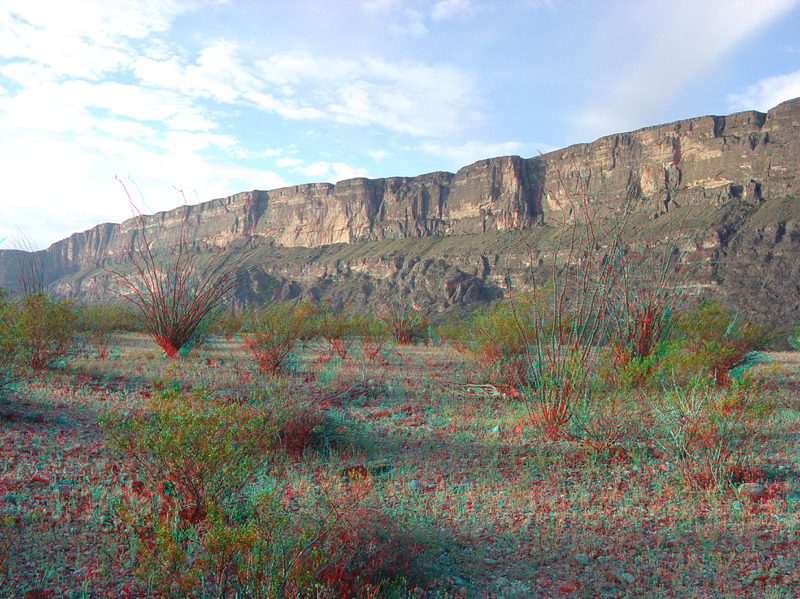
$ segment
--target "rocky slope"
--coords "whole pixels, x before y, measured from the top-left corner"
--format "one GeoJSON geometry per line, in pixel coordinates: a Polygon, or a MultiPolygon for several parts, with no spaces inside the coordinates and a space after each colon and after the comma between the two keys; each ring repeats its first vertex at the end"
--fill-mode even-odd
{"type": "MultiPolygon", "coordinates": [[[[238,301],[243,304],[264,296],[330,298],[357,304],[369,301],[375,289],[434,299],[441,312],[502,297],[510,284],[524,288],[532,255],[543,264],[553,257],[546,233],[554,227],[581,221],[586,211],[602,216],[611,208],[631,205],[643,218],[641,226],[657,232],[666,220],[691,224],[693,237],[685,255],[709,268],[698,269],[697,280],[703,293],[722,295],[742,310],[775,318],[785,326],[800,318],[800,182],[800,98],[779,105],[765,114],[754,111],[696,118],[605,137],[532,158],[502,157],[479,161],[454,173],[436,172],[412,178],[354,179],[332,184],[309,184],[268,191],[252,191],[145,217],[144,231],[132,219],[119,224],[104,224],[61,241],[40,253],[49,283],[56,292],[77,297],[103,296],[105,275],[96,264],[123,269],[128,259],[124,248],[135,248],[143,233],[169,253],[179,244],[181,232],[190,230],[198,251],[215,253],[246,244],[255,248],[258,267],[238,301]]],[[[18,253],[0,250],[0,286],[14,287],[18,253]]]]}

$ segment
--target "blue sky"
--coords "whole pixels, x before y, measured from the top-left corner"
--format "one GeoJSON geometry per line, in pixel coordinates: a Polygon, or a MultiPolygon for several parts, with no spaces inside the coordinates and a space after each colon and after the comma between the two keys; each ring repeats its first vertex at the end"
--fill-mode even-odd
{"type": "Polygon", "coordinates": [[[21,230],[42,247],[103,222],[120,222],[132,215],[127,199],[115,177],[135,182],[142,196],[129,184],[142,211],[158,211],[244,191],[355,177],[411,176],[439,170],[454,171],[478,159],[510,154],[529,156],[614,133],[691,117],[750,109],[765,110],[800,93],[800,0],[511,0],[490,2],[479,0],[194,0],[3,0],[0,11],[0,246],[10,248],[21,230]]]}

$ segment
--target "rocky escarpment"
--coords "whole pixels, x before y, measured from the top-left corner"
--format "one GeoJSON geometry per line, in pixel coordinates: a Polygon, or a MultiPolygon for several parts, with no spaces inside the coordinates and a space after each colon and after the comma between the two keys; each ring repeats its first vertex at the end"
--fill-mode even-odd
{"type": "MultiPolygon", "coordinates": [[[[587,211],[601,216],[610,208],[629,205],[650,220],[695,210],[694,259],[710,263],[707,287],[753,313],[790,315],[798,309],[800,210],[795,208],[800,191],[800,99],[784,103],[764,114],[754,111],[696,118],[605,137],[532,158],[502,157],[479,161],[454,173],[437,172],[410,178],[364,179],[302,185],[267,191],[252,191],[145,217],[145,235],[168,253],[180,242],[181,231],[191,230],[196,251],[217,252],[246,244],[259,250],[262,275],[253,278],[251,289],[272,290],[282,297],[322,297],[340,286],[356,299],[385,284],[407,291],[437,288],[440,308],[501,297],[511,280],[523,286],[530,249],[508,243],[511,237],[545,230],[551,226],[580,221],[587,211]]],[[[102,289],[96,263],[123,268],[129,251],[144,239],[134,220],[117,224],[104,224],[56,243],[41,253],[47,277],[56,292],[77,296],[91,295],[102,289]]],[[[16,255],[14,251],[0,251],[0,286],[14,287],[16,255]]],[[[547,260],[547,244],[532,248],[540,260],[547,260]]]]}

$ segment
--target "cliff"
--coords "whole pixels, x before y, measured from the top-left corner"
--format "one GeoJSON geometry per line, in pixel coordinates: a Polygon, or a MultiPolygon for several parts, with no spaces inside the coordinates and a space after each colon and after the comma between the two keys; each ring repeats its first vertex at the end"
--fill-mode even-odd
{"type": "MultiPolygon", "coordinates": [[[[779,282],[780,275],[794,277],[800,231],[798,171],[800,166],[800,98],[779,105],[767,113],[749,111],[726,116],[706,116],[614,135],[528,159],[512,156],[482,160],[452,173],[438,172],[418,176],[308,184],[267,191],[251,191],[145,217],[150,239],[157,237],[167,253],[179,243],[181,230],[189,225],[197,250],[215,252],[247,243],[260,248],[264,275],[274,279],[285,298],[304,293],[313,297],[339,280],[359,278],[374,286],[393,277],[409,289],[446,283],[441,310],[466,301],[489,300],[501,296],[508,275],[502,261],[524,264],[525,248],[510,249],[507,238],[513,230],[535,236],[550,225],[580,221],[582,213],[574,211],[574,202],[587,202],[599,216],[610,207],[631,204],[651,221],[666,214],[695,207],[705,217],[697,222],[702,258],[713,263],[716,290],[752,312],[766,313],[778,310],[760,306],[749,288],[774,289],[772,303],[779,300],[785,314],[798,309],[798,292],[779,282]],[[484,239],[465,250],[443,241],[447,238],[484,239]],[[362,247],[361,258],[343,258],[348,251],[328,248],[337,244],[362,247]],[[783,273],[769,271],[782,263],[783,273]]],[[[55,243],[41,254],[49,281],[56,292],[76,296],[92,295],[98,288],[95,263],[123,265],[127,258],[123,249],[135,247],[137,232],[133,219],[119,224],[103,224],[55,243]]],[[[14,287],[15,251],[0,251],[0,286],[14,287]]]]}

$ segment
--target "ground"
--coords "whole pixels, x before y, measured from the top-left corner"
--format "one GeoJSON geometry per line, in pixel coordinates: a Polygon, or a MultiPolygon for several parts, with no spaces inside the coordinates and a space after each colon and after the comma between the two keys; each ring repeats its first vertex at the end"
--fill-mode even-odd
{"type": "Polygon", "coordinates": [[[742,478],[765,485],[763,496],[755,499],[737,492],[736,487],[691,489],[665,454],[645,445],[625,451],[595,451],[566,439],[548,438],[532,425],[529,405],[511,389],[482,385],[472,364],[447,345],[388,346],[374,361],[360,358],[358,343],[347,360],[331,359],[322,346],[310,343],[283,380],[257,373],[240,343],[219,339],[186,358],[167,359],[142,335],[122,336],[110,360],[87,355],[60,370],[33,376],[3,409],[0,425],[0,509],[6,520],[0,551],[9,546],[7,574],[0,588],[2,597],[148,597],[148,585],[133,574],[137,558],[132,536],[117,508],[120,498],[130,496],[141,473],[109,446],[97,418],[106,411],[132,413],[144,410],[153,393],[164,386],[209,387],[231,402],[246,403],[255,391],[280,393],[323,414],[328,444],[318,450],[283,454],[282,493],[288,513],[323,472],[365,486],[368,506],[386,515],[420,550],[408,576],[429,597],[640,597],[792,597],[800,594],[800,398],[800,360],[795,353],[771,353],[757,368],[778,401],[775,416],[755,439],[753,462],[742,478]]]}

